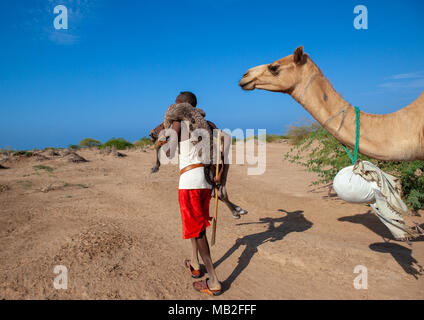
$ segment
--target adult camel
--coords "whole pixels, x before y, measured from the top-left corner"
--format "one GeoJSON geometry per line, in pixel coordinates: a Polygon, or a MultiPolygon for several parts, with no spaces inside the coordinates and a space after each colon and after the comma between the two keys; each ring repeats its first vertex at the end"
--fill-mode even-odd
{"type": "MultiPolygon", "coordinates": [[[[288,93],[299,103],[325,128],[339,141],[347,146],[354,147],[355,143],[355,121],[356,117],[355,110],[334,88],[318,67],[303,50],[302,45],[295,50],[294,54],[288,56],[269,64],[261,65],[248,70],[238,84],[245,90],[261,89],[276,92],[288,93]]],[[[414,102],[394,113],[383,115],[378,115],[360,112],[360,127],[359,152],[372,158],[380,160],[403,161],[424,160],[424,91],[414,102]]]]}

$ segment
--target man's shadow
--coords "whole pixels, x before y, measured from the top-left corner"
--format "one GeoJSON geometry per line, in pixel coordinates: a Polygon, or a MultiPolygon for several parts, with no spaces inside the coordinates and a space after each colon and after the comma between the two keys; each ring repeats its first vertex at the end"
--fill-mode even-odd
{"type": "Polygon", "coordinates": [[[305,218],[302,211],[287,212],[286,210],[281,209],[278,211],[287,213],[286,216],[279,218],[260,218],[259,222],[247,223],[242,223],[237,225],[258,224],[268,224],[268,229],[265,231],[245,236],[236,240],[235,244],[214,264],[215,268],[218,266],[234,253],[241,245],[245,245],[245,249],[240,256],[236,267],[226,280],[222,281],[222,287],[224,291],[229,289],[232,283],[242,272],[246,268],[257,251],[259,246],[267,242],[273,242],[281,240],[288,234],[292,232],[302,232],[311,228],[313,224],[305,218]],[[277,227],[276,223],[280,223],[277,227]]]}
{"type": "Polygon", "coordinates": [[[418,277],[423,275],[423,266],[419,265],[416,259],[412,257],[412,250],[408,248],[402,246],[395,243],[381,242],[383,243],[374,243],[369,246],[371,250],[378,252],[385,253],[390,253],[397,262],[404,270],[407,273],[412,275],[416,280],[418,277]]]}

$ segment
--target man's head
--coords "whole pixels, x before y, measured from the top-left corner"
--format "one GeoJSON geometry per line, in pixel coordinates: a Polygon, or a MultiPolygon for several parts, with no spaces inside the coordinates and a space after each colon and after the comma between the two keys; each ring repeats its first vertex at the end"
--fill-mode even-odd
{"type": "Polygon", "coordinates": [[[175,102],[178,103],[188,103],[194,107],[196,107],[197,103],[197,100],[195,95],[191,92],[186,91],[184,92],[180,92],[180,93],[177,97],[175,102]]]}

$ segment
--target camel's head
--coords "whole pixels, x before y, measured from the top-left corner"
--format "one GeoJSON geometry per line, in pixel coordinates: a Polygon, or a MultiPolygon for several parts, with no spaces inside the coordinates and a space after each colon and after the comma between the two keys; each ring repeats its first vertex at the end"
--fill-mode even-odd
{"type": "Polygon", "coordinates": [[[262,65],[249,69],[244,75],[239,84],[243,90],[263,89],[264,90],[279,92],[290,93],[300,81],[302,76],[302,71],[308,60],[308,55],[303,52],[303,47],[301,46],[295,50],[294,54],[288,56],[269,64],[262,65]]]}

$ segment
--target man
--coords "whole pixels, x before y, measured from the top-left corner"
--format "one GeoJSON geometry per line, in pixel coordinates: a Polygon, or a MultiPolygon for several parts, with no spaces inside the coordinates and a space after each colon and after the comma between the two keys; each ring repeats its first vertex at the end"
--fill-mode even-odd
{"type": "MultiPolygon", "coordinates": [[[[206,228],[210,225],[209,208],[212,187],[206,180],[203,165],[200,159],[194,150],[194,146],[189,138],[189,130],[183,122],[177,121],[173,121],[171,128],[177,133],[178,139],[170,139],[168,154],[172,158],[175,154],[176,148],[178,143],[180,152],[179,157],[180,176],[179,185],[179,202],[181,214],[183,230],[183,239],[191,239],[192,249],[192,259],[183,261],[193,278],[199,278],[202,276],[198,256],[199,252],[206,268],[209,278],[205,280],[194,282],[193,287],[197,291],[215,296],[221,294],[221,285],[216,274],[210,254],[210,250],[206,234],[206,228]]],[[[190,92],[181,92],[177,98],[175,103],[182,103],[187,102],[196,108],[197,102],[196,96],[190,92]]]]}

